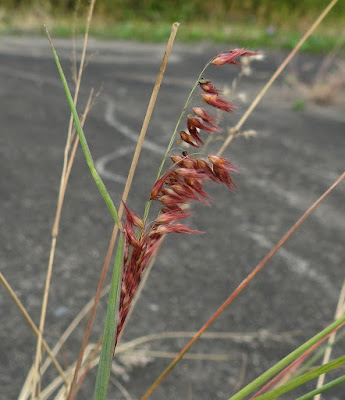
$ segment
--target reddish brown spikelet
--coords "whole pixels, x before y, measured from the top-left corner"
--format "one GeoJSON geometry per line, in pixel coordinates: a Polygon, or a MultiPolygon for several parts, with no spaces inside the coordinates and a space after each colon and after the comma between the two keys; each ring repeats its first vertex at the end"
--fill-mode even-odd
{"type": "Polygon", "coordinates": [[[215,175],[219,178],[220,182],[224,183],[231,191],[235,190],[237,187],[228,171],[226,169],[216,166],[213,167],[213,168],[215,175]]]}
{"type": "Polygon", "coordinates": [[[178,210],[182,211],[178,204],[183,203],[183,200],[177,201],[177,198],[172,196],[167,195],[163,195],[159,197],[158,197],[157,201],[158,200],[166,207],[170,210],[178,210]]]}
{"type": "Polygon", "coordinates": [[[198,143],[198,147],[202,146],[204,143],[201,138],[200,135],[199,131],[196,129],[191,131],[190,132],[191,136],[196,143],[198,143]]]}
{"type": "Polygon", "coordinates": [[[173,233],[178,233],[191,234],[195,233],[200,234],[205,232],[202,232],[197,230],[193,230],[187,227],[186,225],[182,224],[172,224],[170,225],[159,225],[156,230],[157,233],[164,235],[164,234],[173,233]]]}
{"type": "MultiPolygon", "coordinates": [[[[187,143],[194,147],[200,147],[199,144],[193,141],[193,137],[184,131],[181,131],[180,134],[181,140],[182,140],[187,143]]],[[[202,142],[200,144],[204,144],[198,136],[198,142],[202,142]]],[[[195,138],[197,137],[196,135],[195,138]]]]}
{"type": "Polygon", "coordinates": [[[179,155],[173,155],[171,156],[170,157],[174,164],[180,165],[181,161],[185,158],[179,155]]]}
{"type": "Polygon", "coordinates": [[[190,134],[195,142],[201,145],[203,145],[203,141],[202,141],[198,130],[197,127],[190,118],[187,118],[187,127],[190,134]]]}
{"type": "Polygon", "coordinates": [[[122,201],[122,203],[124,207],[126,215],[127,221],[131,224],[135,226],[141,228],[139,229],[144,229],[144,223],[141,218],[140,218],[133,212],[128,208],[126,204],[122,201]]]}
{"type": "Polygon", "coordinates": [[[200,79],[199,84],[202,90],[207,93],[214,94],[218,95],[219,93],[219,92],[211,82],[210,80],[202,79],[200,79]]]}
{"type": "Polygon", "coordinates": [[[172,186],[172,189],[178,194],[182,196],[183,196],[185,203],[189,202],[190,200],[194,200],[202,203],[206,205],[210,205],[208,203],[199,198],[200,197],[196,195],[194,190],[189,186],[186,184],[176,184],[172,186]]]}
{"type": "Polygon", "coordinates": [[[203,124],[198,118],[190,116],[188,116],[187,119],[187,126],[191,133],[191,131],[190,127],[198,128],[204,130],[212,132],[221,132],[222,130],[221,128],[217,127],[209,127],[203,124]]]}
{"type": "Polygon", "coordinates": [[[210,196],[202,189],[202,185],[198,180],[191,178],[186,178],[185,181],[188,186],[192,188],[199,194],[205,198],[211,199],[210,198],[210,196]]]}
{"type": "Polygon", "coordinates": [[[161,214],[156,218],[155,222],[158,224],[168,224],[175,221],[180,219],[184,219],[189,217],[193,214],[191,212],[177,211],[169,211],[169,212],[161,214]]]}
{"type": "Polygon", "coordinates": [[[160,192],[170,171],[169,171],[166,173],[156,181],[151,191],[150,196],[150,200],[156,199],[160,192]]]}
{"type": "Polygon", "coordinates": [[[199,179],[204,181],[206,180],[206,176],[201,172],[194,169],[183,168],[179,168],[175,170],[176,173],[182,177],[185,178],[199,179]]]}
{"type": "Polygon", "coordinates": [[[194,160],[196,161],[196,163],[195,168],[202,171],[207,175],[207,177],[214,181],[218,181],[218,180],[215,176],[212,169],[206,161],[202,159],[198,158],[194,160]]]}
{"type": "Polygon", "coordinates": [[[233,111],[236,107],[236,106],[229,102],[223,99],[219,96],[205,93],[206,94],[201,94],[202,97],[205,102],[210,105],[214,107],[222,110],[228,112],[233,112],[233,111]]]}
{"type": "MultiPolygon", "coordinates": [[[[188,156],[173,155],[169,157],[171,158],[171,160],[177,165],[181,167],[188,168],[194,168],[195,166],[195,164],[194,159],[188,156]]],[[[174,183],[173,181],[172,183],[174,183]]]]}
{"type": "Polygon", "coordinates": [[[168,196],[172,199],[177,203],[183,203],[185,202],[185,198],[184,197],[179,195],[171,188],[163,188],[161,192],[161,194],[165,196],[165,195],[168,196]]]}
{"type": "Polygon", "coordinates": [[[130,246],[137,248],[139,245],[139,243],[137,239],[132,225],[128,223],[124,223],[123,225],[123,229],[125,234],[126,239],[130,246]]]}
{"type": "Polygon", "coordinates": [[[242,56],[250,56],[260,54],[257,52],[253,52],[246,50],[242,48],[243,49],[233,49],[228,51],[230,52],[220,54],[214,57],[212,61],[212,64],[216,66],[221,66],[226,64],[230,64],[241,65],[239,62],[235,61],[236,58],[242,56]]]}
{"type": "Polygon", "coordinates": [[[220,167],[225,169],[230,172],[238,172],[238,170],[236,166],[224,158],[214,155],[208,155],[208,158],[214,166],[220,167]]]}
{"type": "Polygon", "coordinates": [[[174,172],[176,171],[171,171],[168,175],[166,179],[165,178],[165,182],[167,185],[171,185],[179,181],[180,179],[180,177],[174,172]]]}
{"type": "Polygon", "coordinates": [[[216,121],[217,119],[213,117],[210,116],[203,108],[199,107],[195,107],[192,109],[195,114],[196,115],[202,119],[203,121],[213,127],[215,127],[217,126],[213,124],[213,121],[216,121]]]}
{"type": "Polygon", "coordinates": [[[157,234],[156,238],[155,240],[151,240],[150,244],[144,254],[142,258],[142,263],[145,267],[146,266],[150,259],[154,254],[158,248],[161,243],[162,239],[162,235],[157,234]]]}
{"type": "Polygon", "coordinates": [[[211,162],[213,165],[213,171],[215,175],[219,180],[221,182],[225,184],[231,190],[237,189],[236,188],[236,186],[230,174],[230,172],[237,172],[237,168],[231,163],[224,158],[219,157],[214,155],[209,155],[208,157],[211,162]]]}

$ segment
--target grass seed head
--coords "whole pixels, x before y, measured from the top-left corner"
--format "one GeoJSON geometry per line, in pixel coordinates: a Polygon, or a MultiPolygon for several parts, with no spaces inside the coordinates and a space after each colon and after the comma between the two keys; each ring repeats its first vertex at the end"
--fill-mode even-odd
{"type": "Polygon", "coordinates": [[[212,61],[212,64],[216,66],[222,66],[226,64],[242,65],[239,62],[235,61],[236,58],[242,56],[251,56],[259,54],[258,52],[253,52],[246,50],[242,48],[243,49],[233,49],[228,51],[230,52],[220,54],[214,57],[212,61]]]}
{"type": "Polygon", "coordinates": [[[199,85],[203,91],[210,94],[214,94],[218,95],[219,93],[219,92],[211,82],[210,80],[207,80],[203,78],[199,80],[199,85]]]}
{"type": "Polygon", "coordinates": [[[227,112],[233,112],[236,107],[235,105],[217,95],[213,94],[203,93],[205,94],[201,94],[201,96],[205,102],[211,106],[227,112]]]}

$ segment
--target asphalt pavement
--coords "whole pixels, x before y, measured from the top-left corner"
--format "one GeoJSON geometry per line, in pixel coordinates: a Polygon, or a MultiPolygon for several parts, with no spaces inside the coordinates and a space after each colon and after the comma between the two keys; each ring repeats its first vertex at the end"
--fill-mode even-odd
{"type": "MultiPolygon", "coordinates": [[[[196,204],[189,226],[207,233],[200,235],[170,235],[165,242],[123,337],[124,342],[147,335],[168,332],[192,332],[197,331],[289,228],[344,170],[345,138],[344,132],[345,110],[342,104],[319,106],[306,101],[304,110],[296,111],[293,106],[301,97],[298,87],[287,84],[287,75],[301,71],[305,84],[318,67],[323,56],[300,55],[268,93],[247,121],[243,129],[256,131],[256,137],[234,139],[224,155],[240,169],[235,179],[238,190],[234,193],[219,185],[210,185],[208,190],[212,197],[211,207],[196,204]]],[[[190,351],[190,358],[181,361],[153,395],[151,399],[228,399],[235,389],[253,379],[332,321],[344,276],[345,184],[341,183],[274,257],[256,278],[210,328],[211,335],[200,340],[190,351]]],[[[69,110],[48,42],[44,38],[2,37],[0,41],[0,116],[1,126],[0,145],[1,187],[0,269],[33,319],[38,324],[68,123],[69,110]]],[[[115,202],[119,204],[127,173],[165,45],[91,40],[77,109],[82,112],[92,87],[97,95],[85,125],[85,133],[98,170],[115,202]]],[[[52,347],[75,316],[94,294],[113,226],[112,219],[91,177],[80,148],[72,172],[63,210],[48,306],[45,338],[52,347]]],[[[204,64],[217,53],[243,44],[225,45],[199,44],[174,46],[127,204],[138,214],[142,214],[163,155],[186,98],[204,64]]],[[[0,399],[17,399],[34,357],[36,339],[7,292],[1,287],[0,374],[0,399]]],[[[130,354],[119,357],[117,379],[134,399],[138,399],[169,363],[169,358],[187,343],[188,333],[147,340],[130,354]]],[[[232,100],[238,107],[234,114],[226,115],[220,125],[225,129],[234,125],[286,54],[266,51],[264,60],[252,64],[252,75],[243,77],[232,100]]],[[[205,77],[224,90],[230,87],[240,68],[227,65],[221,68],[210,67],[205,77]]],[[[60,352],[59,360],[65,368],[75,359],[86,324],[84,320],[60,352]]],[[[53,40],[72,88],[73,45],[71,41],[53,40]]],[[[91,370],[77,399],[90,399],[96,371],[91,370]]],[[[95,342],[102,332],[105,306],[103,301],[92,337],[95,342]]],[[[345,385],[332,389],[324,398],[330,400],[344,400],[345,385]]],[[[108,399],[125,399],[113,380],[108,399]]],[[[210,146],[209,153],[215,153],[222,144],[218,137],[210,146]]],[[[335,348],[334,357],[342,355],[343,340],[335,348]]],[[[50,368],[43,384],[55,377],[55,370],[50,368]]],[[[305,392],[298,390],[283,398],[290,400],[305,392]]],[[[177,143],[173,152],[180,154],[182,147],[177,143]]],[[[80,56],[81,41],[77,41],[76,52],[80,56]]],[[[193,104],[201,104],[197,95],[193,104]]]]}

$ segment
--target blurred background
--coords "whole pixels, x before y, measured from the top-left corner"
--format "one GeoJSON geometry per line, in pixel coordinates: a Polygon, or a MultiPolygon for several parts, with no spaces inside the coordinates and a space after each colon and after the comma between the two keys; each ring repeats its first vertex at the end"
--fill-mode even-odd
{"type": "MultiPolygon", "coordinates": [[[[148,41],[164,41],[169,33],[171,23],[177,21],[184,23],[177,40],[190,41],[196,40],[233,41],[239,40],[247,46],[262,46],[280,48],[293,48],[301,33],[305,31],[329,2],[322,0],[218,0],[214,1],[194,0],[187,1],[183,0],[97,0],[91,31],[93,35],[102,38],[143,40],[148,41]]],[[[0,29],[2,33],[20,34],[24,32],[43,33],[42,23],[47,23],[55,36],[69,36],[73,33],[82,33],[85,26],[85,18],[89,2],[84,0],[2,0],[0,8],[0,29]]],[[[345,13],[345,1],[339,1],[310,41],[305,45],[305,49],[314,51],[327,50],[344,31],[345,13]]]]}

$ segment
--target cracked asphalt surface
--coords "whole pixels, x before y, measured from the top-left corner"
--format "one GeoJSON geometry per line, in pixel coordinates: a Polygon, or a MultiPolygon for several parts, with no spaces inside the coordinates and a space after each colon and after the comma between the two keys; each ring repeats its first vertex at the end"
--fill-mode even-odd
{"type": "MultiPolygon", "coordinates": [[[[257,136],[247,140],[239,136],[224,153],[241,171],[235,178],[239,190],[232,194],[225,187],[210,185],[208,190],[213,199],[211,208],[196,204],[190,225],[207,233],[193,236],[170,235],[165,242],[124,335],[124,342],[146,335],[168,332],[191,332],[199,329],[232,291],[301,215],[344,170],[344,107],[340,105],[321,107],[308,103],[303,111],[293,111],[293,104],[300,96],[297,89],[287,87],[284,73],[247,121],[244,128],[257,130],[257,136]]],[[[344,276],[345,186],[343,182],[304,224],[257,277],[212,326],[210,332],[216,333],[200,340],[190,351],[191,357],[182,361],[154,393],[151,399],[228,399],[236,387],[253,379],[332,321],[344,276]]],[[[68,107],[48,43],[44,38],[2,37],[0,41],[0,109],[1,195],[0,269],[34,320],[38,324],[50,243],[50,234],[55,211],[69,115],[68,107]]],[[[102,42],[91,39],[88,53],[89,61],[83,77],[79,110],[83,110],[91,88],[100,91],[86,122],[85,131],[97,168],[114,200],[118,205],[137,138],[164,50],[164,46],[131,42],[102,42]]],[[[107,209],[91,177],[79,148],[72,172],[63,210],[48,306],[45,338],[52,347],[75,316],[94,294],[113,225],[107,209]]],[[[164,151],[186,98],[203,65],[214,55],[232,46],[202,44],[176,45],[173,50],[130,194],[128,204],[138,215],[142,213],[164,151]]],[[[36,339],[8,294],[1,288],[0,375],[1,399],[17,399],[34,357],[36,339]]],[[[181,334],[149,340],[135,348],[136,352],[119,357],[116,379],[127,389],[133,399],[138,399],[168,364],[168,357],[182,348],[189,338],[181,334]]],[[[268,52],[264,61],[253,64],[253,74],[240,82],[239,91],[246,93],[247,103],[234,98],[238,111],[221,121],[224,128],[234,124],[283,58],[284,53],[268,52]]],[[[74,361],[87,322],[83,321],[62,349],[59,359],[64,368],[74,361]]],[[[207,75],[218,87],[229,86],[239,70],[235,65],[209,69],[207,75]]],[[[72,44],[69,40],[53,40],[71,85],[72,44]]],[[[293,67],[301,71],[306,65],[316,69],[321,56],[298,56],[293,67]]],[[[90,400],[96,372],[91,370],[77,398],[90,400]]],[[[91,339],[96,341],[102,332],[105,305],[103,301],[91,339]]],[[[329,391],[325,400],[344,400],[344,385],[329,391]]],[[[108,398],[113,400],[125,398],[113,381],[108,398]]],[[[55,376],[55,370],[50,366],[43,386],[55,376]]],[[[334,357],[342,355],[343,340],[334,350],[334,357]]],[[[305,391],[295,391],[283,399],[294,399],[305,391]]],[[[218,150],[221,141],[211,143],[210,153],[218,150]]],[[[82,43],[77,42],[77,55],[82,43]]],[[[177,144],[174,152],[181,152],[177,144]]]]}

